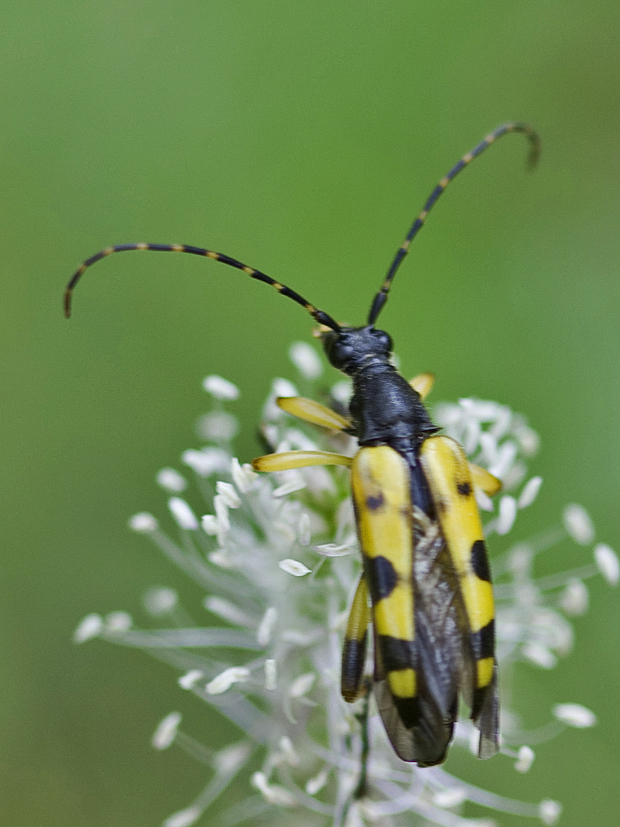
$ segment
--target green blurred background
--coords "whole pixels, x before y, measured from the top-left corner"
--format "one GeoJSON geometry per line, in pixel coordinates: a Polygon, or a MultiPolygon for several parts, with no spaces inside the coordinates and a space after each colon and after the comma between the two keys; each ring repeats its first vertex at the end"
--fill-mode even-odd
{"type": "MultiPolygon", "coordinates": [[[[487,132],[506,119],[528,120],[543,134],[543,157],[536,175],[524,174],[524,138],[509,135],[455,183],[416,242],[381,320],[394,336],[405,374],[436,371],[435,400],[474,395],[498,399],[525,413],[541,435],[543,450],[533,468],[546,483],[522,529],[530,532],[556,522],[564,502],[581,501],[593,515],[600,539],[619,546],[620,428],[619,332],[620,9],[616,0],[495,2],[253,2],[24,1],[2,9],[0,137],[2,264],[2,501],[5,513],[0,634],[0,824],[152,826],[190,801],[204,780],[203,768],[176,752],[154,753],[147,744],[155,722],[180,704],[192,730],[211,739],[204,706],[177,691],[172,672],[140,655],[95,642],[77,650],[69,641],[77,621],[89,611],[138,610],[140,594],[151,584],[181,586],[182,580],[125,523],[135,510],[165,511],[153,474],[196,443],[192,422],[208,406],[199,382],[206,373],[220,373],[243,386],[241,459],[257,453],[253,428],[271,377],[293,375],[286,356],[291,340],[307,337],[312,324],[302,310],[232,270],[185,256],[126,255],[99,264],[79,286],[71,323],[61,318],[61,292],[79,260],[109,244],[140,240],[205,244],[282,279],[341,320],[359,324],[400,240],[436,181],[487,132]]],[[[589,615],[578,620],[575,652],[552,673],[525,667],[518,675],[519,707],[539,724],[553,702],[578,701],[597,711],[600,725],[539,748],[532,773],[519,777],[504,758],[462,770],[471,780],[517,798],[559,798],[565,805],[564,825],[616,825],[620,771],[620,657],[617,594],[596,580],[589,615]]],[[[578,563],[580,555],[567,544],[547,564],[550,570],[578,563]]]]}

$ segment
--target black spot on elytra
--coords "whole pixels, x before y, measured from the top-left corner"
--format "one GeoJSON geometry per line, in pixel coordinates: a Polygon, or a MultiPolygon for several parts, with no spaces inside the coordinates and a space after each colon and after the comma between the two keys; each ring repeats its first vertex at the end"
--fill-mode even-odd
{"type": "Polygon", "coordinates": [[[466,481],[467,482],[462,482],[458,483],[457,488],[458,493],[463,496],[469,496],[472,492],[472,488],[470,483],[466,481]]]}
{"type": "Polygon", "coordinates": [[[411,668],[416,669],[417,661],[417,650],[415,642],[386,635],[376,635],[376,643],[380,652],[383,669],[387,672],[411,668]]]}
{"type": "Polygon", "coordinates": [[[373,605],[382,599],[389,596],[394,589],[398,581],[398,574],[390,560],[382,556],[373,557],[365,556],[364,563],[365,577],[370,590],[373,605]]]}
{"type": "Polygon", "coordinates": [[[487,582],[491,582],[491,575],[486,547],[483,540],[476,540],[472,545],[470,557],[473,571],[479,579],[487,582]]]}
{"type": "Polygon", "coordinates": [[[380,509],[385,503],[384,497],[381,492],[376,496],[369,495],[366,499],[366,505],[370,511],[376,511],[380,509]]]}
{"type": "Polygon", "coordinates": [[[470,636],[474,659],[479,660],[494,656],[495,645],[494,620],[492,619],[489,623],[477,632],[472,632],[470,636]]]}
{"type": "Polygon", "coordinates": [[[403,698],[393,697],[396,708],[404,726],[409,730],[418,725],[420,717],[420,706],[417,698],[403,698]]]}

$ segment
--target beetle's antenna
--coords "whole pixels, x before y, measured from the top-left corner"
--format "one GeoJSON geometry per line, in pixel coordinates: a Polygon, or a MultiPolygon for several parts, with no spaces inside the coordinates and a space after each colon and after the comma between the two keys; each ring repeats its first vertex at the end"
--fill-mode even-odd
{"type": "Polygon", "coordinates": [[[458,174],[465,167],[500,137],[511,132],[519,132],[525,134],[529,140],[530,146],[527,162],[530,169],[536,165],[540,156],[541,144],[538,134],[527,124],[518,122],[510,122],[500,126],[486,137],[471,151],[462,157],[450,171],[437,185],[428,198],[421,212],[413,223],[405,239],[399,248],[389,269],[380,290],[375,296],[369,313],[368,324],[373,326],[387,300],[391,285],[397,270],[408,251],[412,241],[419,231],[424,225],[428,214],[447,186],[458,174]]]}
{"type": "Polygon", "coordinates": [[[74,274],[69,282],[64,295],[64,311],[67,318],[71,316],[71,303],[73,290],[84,272],[91,266],[103,258],[115,253],[137,250],[146,250],[164,252],[186,253],[206,257],[241,270],[251,277],[272,286],[281,294],[291,299],[299,304],[320,324],[328,327],[336,332],[340,332],[340,325],[326,313],[318,309],[299,294],[261,271],[254,269],[231,257],[205,248],[174,244],[170,245],[141,243],[132,243],[107,247],[84,261],[74,274]]]}

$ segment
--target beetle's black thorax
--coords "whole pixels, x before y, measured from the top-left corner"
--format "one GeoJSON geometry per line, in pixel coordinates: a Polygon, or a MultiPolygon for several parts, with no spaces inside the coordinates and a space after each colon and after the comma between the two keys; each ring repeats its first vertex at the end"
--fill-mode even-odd
{"type": "Polygon", "coordinates": [[[438,430],[433,424],[418,394],[387,360],[384,364],[372,364],[353,375],[354,392],[350,405],[350,413],[360,445],[379,444],[389,444],[402,452],[409,447],[417,448],[428,435],[438,430]]]}
{"type": "Polygon", "coordinates": [[[353,425],[352,430],[361,445],[388,444],[403,454],[415,451],[428,435],[438,430],[433,424],[425,409],[420,396],[396,370],[390,360],[392,344],[389,334],[368,326],[361,328],[343,328],[338,332],[330,332],[324,336],[325,349],[330,362],[352,378],[354,391],[350,406],[350,412],[353,425]]]}

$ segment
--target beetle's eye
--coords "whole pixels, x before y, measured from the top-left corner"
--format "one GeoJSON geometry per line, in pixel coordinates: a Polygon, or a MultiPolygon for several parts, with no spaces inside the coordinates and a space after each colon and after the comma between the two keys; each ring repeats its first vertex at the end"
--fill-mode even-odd
{"type": "Polygon", "coordinates": [[[331,364],[338,369],[343,369],[350,360],[354,350],[350,343],[344,341],[340,335],[335,333],[329,333],[324,336],[323,341],[326,354],[331,364]]]}
{"type": "Polygon", "coordinates": [[[393,342],[391,336],[386,332],[381,330],[377,330],[373,333],[376,339],[381,348],[385,350],[386,352],[391,353],[393,349],[393,342]]]}

